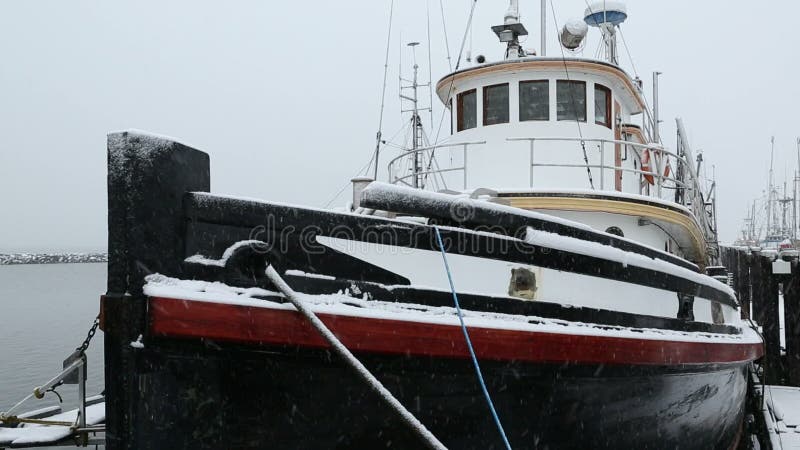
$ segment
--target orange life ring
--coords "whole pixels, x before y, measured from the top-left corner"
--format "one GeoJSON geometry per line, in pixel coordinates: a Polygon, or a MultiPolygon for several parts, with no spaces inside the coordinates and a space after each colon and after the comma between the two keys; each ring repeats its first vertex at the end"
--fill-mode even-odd
{"type": "MultiPolygon", "coordinates": [[[[644,172],[652,172],[650,165],[651,161],[650,150],[646,148],[643,152],[641,159],[641,170],[644,172]]],[[[651,174],[643,173],[643,176],[651,186],[654,184],[654,176],[651,174]]]]}

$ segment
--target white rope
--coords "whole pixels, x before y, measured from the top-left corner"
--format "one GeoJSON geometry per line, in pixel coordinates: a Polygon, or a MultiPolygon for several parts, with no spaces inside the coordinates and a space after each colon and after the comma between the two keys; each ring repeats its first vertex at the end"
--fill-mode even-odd
{"type": "Polygon", "coordinates": [[[395,398],[389,390],[384,387],[381,383],[344,345],[316,315],[312,310],[307,307],[301,299],[299,294],[291,289],[271,265],[266,268],[266,275],[275,286],[297,309],[323,337],[331,346],[336,353],[345,360],[345,362],[355,370],[359,377],[388,404],[413,431],[433,449],[447,449],[413,414],[412,414],[395,398]]]}

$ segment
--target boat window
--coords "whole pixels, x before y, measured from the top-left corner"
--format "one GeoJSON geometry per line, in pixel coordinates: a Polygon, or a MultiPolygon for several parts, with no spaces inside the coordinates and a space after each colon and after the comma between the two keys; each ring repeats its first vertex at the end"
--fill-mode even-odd
{"type": "Polygon", "coordinates": [[[605,232],[614,235],[621,237],[625,237],[623,232],[620,228],[615,226],[611,226],[605,230],[605,232]]]}
{"type": "Polygon", "coordinates": [[[477,127],[477,117],[476,90],[472,89],[458,94],[457,99],[457,130],[460,131],[477,127]]]}
{"type": "Polygon", "coordinates": [[[611,117],[612,117],[611,108],[611,92],[609,88],[595,83],[595,92],[594,90],[595,97],[594,101],[595,107],[595,123],[601,125],[611,128],[612,124],[611,117]]]}
{"type": "Polygon", "coordinates": [[[537,80],[535,81],[521,81],[519,85],[519,121],[543,120],[545,121],[549,120],[549,80],[537,80]]]}
{"type": "Polygon", "coordinates": [[[490,125],[509,122],[509,85],[507,83],[483,87],[483,125],[490,125]]]}
{"type": "Polygon", "coordinates": [[[586,83],[583,81],[557,80],[557,120],[567,120],[586,121],[586,83]]]}

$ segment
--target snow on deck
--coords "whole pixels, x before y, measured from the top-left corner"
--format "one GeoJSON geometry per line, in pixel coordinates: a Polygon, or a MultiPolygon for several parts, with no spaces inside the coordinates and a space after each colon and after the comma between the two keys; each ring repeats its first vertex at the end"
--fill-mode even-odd
{"type": "Polygon", "coordinates": [[[509,214],[557,224],[589,232],[598,235],[603,235],[647,249],[661,255],[668,261],[676,257],[660,248],[653,247],[632,239],[611,234],[593,228],[587,224],[536,211],[514,207],[489,201],[485,199],[472,199],[468,194],[456,195],[421,190],[414,188],[373,181],[362,192],[362,201],[370,200],[397,205],[407,204],[412,206],[424,203],[440,209],[454,211],[459,208],[469,211],[469,207],[480,208],[499,214],[509,214]]]}
{"type": "MultiPolygon", "coordinates": [[[[40,444],[49,444],[54,443],[71,435],[71,430],[69,426],[55,425],[24,424],[16,428],[8,428],[0,427],[0,446],[10,445],[17,446],[40,444]]],[[[105,402],[86,406],[86,421],[87,425],[96,425],[105,421],[105,402]]],[[[75,422],[79,411],[75,409],[51,416],[41,419],[62,422],[75,422]]]]}
{"type": "Polygon", "coordinates": [[[525,239],[529,244],[549,247],[555,249],[621,263],[625,266],[630,265],[665,273],[682,278],[725,292],[732,298],[736,297],[735,291],[729,286],[709,276],[695,272],[660,259],[651,258],[634,252],[626,251],[610,246],[598,243],[538,230],[528,227],[525,239]]]}
{"type": "Polygon", "coordinates": [[[774,448],[787,450],[792,449],[800,449],[800,388],[783,386],[768,385],[764,387],[766,408],[764,412],[768,419],[767,423],[769,429],[770,439],[773,443],[774,448]]]}
{"type": "MultiPolygon", "coordinates": [[[[622,327],[569,321],[531,316],[463,310],[464,322],[469,327],[562,334],[567,334],[638,339],[737,344],[761,343],[760,337],[748,327],[740,327],[741,334],[721,334],[702,332],[687,332],[659,329],[622,327]]],[[[455,326],[460,326],[455,307],[437,307],[425,305],[376,300],[348,291],[335,294],[317,295],[300,294],[315,313],[455,326]]],[[[282,294],[258,288],[236,288],[221,283],[195,280],[182,280],[155,274],[146,277],[145,294],[149,296],[282,310],[296,310],[292,304],[273,301],[255,297],[263,296],[282,297],[282,294]]]]}

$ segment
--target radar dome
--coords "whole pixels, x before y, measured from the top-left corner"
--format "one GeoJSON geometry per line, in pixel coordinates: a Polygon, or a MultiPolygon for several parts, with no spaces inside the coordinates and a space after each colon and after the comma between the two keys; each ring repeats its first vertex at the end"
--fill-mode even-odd
{"type": "Polygon", "coordinates": [[[624,3],[617,1],[598,1],[589,5],[584,14],[584,20],[588,25],[598,27],[602,24],[608,24],[616,27],[626,20],[627,16],[627,11],[624,3]]]}

